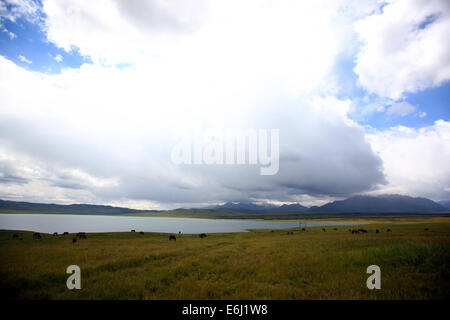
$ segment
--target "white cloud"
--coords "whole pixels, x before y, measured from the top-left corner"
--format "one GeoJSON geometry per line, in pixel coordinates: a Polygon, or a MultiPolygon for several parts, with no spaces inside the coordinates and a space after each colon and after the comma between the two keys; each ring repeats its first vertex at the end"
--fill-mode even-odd
{"type": "Polygon", "coordinates": [[[5,19],[14,22],[18,19],[22,17],[32,22],[37,22],[39,19],[40,4],[36,1],[22,0],[4,0],[0,2],[0,24],[5,19]]]}
{"type": "Polygon", "coordinates": [[[24,162],[29,171],[36,171],[31,163],[45,163],[48,167],[41,176],[19,175],[29,183],[3,184],[0,193],[16,197],[27,194],[35,200],[47,194],[53,199],[60,197],[62,202],[79,202],[84,198],[97,203],[144,201],[168,205],[246,199],[264,199],[288,201],[303,199],[302,195],[323,196],[343,195],[371,189],[384,182],[380,169],[381,162],[372,152],[364,137],[364,131],[347,117],[351,101],[311,94],[293,99],[277,84],[268,91],[264,85],[268,79],[247,84],[229,79],[222,85],[221,73],[215,75],[199,68],[194,78],[196,66],[180,64],[171,59],[136,63],[134,67],[121,69],[94,64],[85,64],[79,69],[66,69],[60,74],[51,75],[27,71],[0,57],[0,139],[7,154],[18,158],[29,157],[31,161],[24,162]],[[239,166],[174,166],[170,159],[170,151],[177,141],[176,131],[198,128],[281,128],[281,162],[279,174],[270,178],[259,176],[259,167],[239,166]],[[199,73],[211,75],[205,79],[199,73]],[[31,186],[38,187],[34,192],[31,186]]]}
{"type": "MultiPolygon", "coordinates": [[[[0,140],[5,160],[1,170],[0,194],[11,198],[28,197],[34,200],[51,199],[58,202],[122,203],[140,207],[255,199],[277,201],[307,201],[310,205],[319,197],[326,199],[375,189],[386,182],[381,171],[381,160],[371,149],[377,150],[384,159],[392,188],[408,185],[395,175],[396,160],[389,157],[389,152],[400,140],[401,129],[378,133],[366,138],[364,129],[347,117],[353,101],[335,98],[336,86],[330,74],[337,55],[346,50],[348,23],[353,18],[374,10],[374,4],[362,5],[344,19],[336,19],[336,14],[346,2],[279,2],[271,3],[253,1],[199,2],[193,5],[181,0],[173,7],[166,2],[156,1],[145,2],[110,0],[84,2],[69,0],[45,0],[43,11],[47,14],[46,29],[48,40],[69,51],[76,45],[84,55],[92,56],[93,64],[84,64],[78,69],[64,68],[61,74],[46,74],[27,70],[0,56],[0,140]],[[259,167],[240,166],[174,166],[170,160],[170,151],[177,141],[177,133],[195,129],[218,129],[223,128],[280,128],[281,156],[279,174],[268,177],[259,176],[259,167]],[[130,61],[130,67],[116,68],[116,63],[130,61]]],[[[381,103],[371,103],[366,99],[367,113],[384,111],[381,103]]],[[[399,104],[388,109],[397,114],[408,113],[408,106],[399,104]]],[[[413,130],[405,141],[420,135],[413,130]]]]}
{"type": "Polygon", "coordinates": [[[418,114],[419,118],[423,118],[427,116],[427,113],[425,112],[421,112],[418,114]]]}
{"type": "Polygon", "coordinates": [[[418,129],[413,129],[401,126],[394,127],[385,131],[378,131],[367,136],[374,150],[378,153],[383,161],[384,171],[389,182],[387,186],[377,191],[380,193],[398,193],[429,197],[436,200],[449,199],[450,195],[450,145],[450,121],[439,120],[434,123],[434,125],[418,129]]]}
{"type": "Polygon", "coordinates": [[[61,54],[57,54],[54,58],[57,62],[62,62],[63,58],[61,54]]]}
{"type": "Polygon", "coordinates": [[[447,0],[413,1],[399,0],[390,2],[383,7],[383,12],[366,17],[355,23],[355,29],[363,45],[357,57],[355,71],[359,78],[359,83],[369,91],[384,97],[395,99],[401,98],[405,92],[414,92],[430,87],[438,86],[450,79],[450,47],[448,43],[448,32],[450,28],[450,5],[447,0]]]}
{"type": "Polygon", "coordinates": [[[390,106],[387,111],[387,114],[390,115],[396,115],[405,116],[412,113],[416,110],[416,107],[404,101],[403,102],[395,103],[390,106]]]}
{"type": "Polygon", "coordinates": [[[19,55],[18,58],[20,61],[28,64],[32,64],[32,61],[28,59],[22,55],[19,55]]]}

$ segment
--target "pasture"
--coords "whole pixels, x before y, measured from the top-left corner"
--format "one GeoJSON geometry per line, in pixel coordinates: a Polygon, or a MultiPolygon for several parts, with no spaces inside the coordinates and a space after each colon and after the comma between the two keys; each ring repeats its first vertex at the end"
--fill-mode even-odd
{"type": "Polygon", "coordinates": [[[33,232],[15,231],[0,231],[0,288],[2,297],[8,299],[450,299],[450,217],[421,217],[412,219],[391,219],[373,221],[362,227],[369,232],[353,234],[348,230],[352,227],[326,227],[326,232],[322,232],[322,227],[308,228],[305,232],[297,229],[283,230],[261,230],[244,233],[209,234],[201,239],[199,235],[176,234],[176,241],[169,241],[169,234],[129,232],[123,233],[86,233],[86,239],[80,238],[74,243],[75,234],[61,235],[42,234],[42,238],[33,237],[33,232]],[[66,268],[70,265],[78,265],[81,269],[81,290],[67,290],[66,285],[66,268]],[[374,264],[381,268],[381,290],[368,290],[366,286],[366,268],[374,264]]]}

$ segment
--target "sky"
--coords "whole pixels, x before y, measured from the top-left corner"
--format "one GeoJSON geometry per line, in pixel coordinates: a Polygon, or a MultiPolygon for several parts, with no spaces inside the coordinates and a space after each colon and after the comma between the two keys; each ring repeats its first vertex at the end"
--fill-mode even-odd
{"type": "Polygon", "coordinates": [[[204,206],[232,201],[268,202],[277,204],[298,202],[305,206],[317,205],[358,194],[401,194],[426,197],[437,201],[450,199],[450,45],[447,38],[450,28],[450,2],[443,0],[406,0],[388,1],[366,0],[307,1],[107,0],[90,1],[70,0],[0,0],[0,199],[8,200],[66,204],[77,203],[105,204],[142,209],[163,209],[204,206]],[[231,128],[247,130],[279,129],[279,171],[273,175],[260,175],[258,165],[178,164],[171,161],[171,152],[179,140],[192,132],[222,131],[231,128]]]}

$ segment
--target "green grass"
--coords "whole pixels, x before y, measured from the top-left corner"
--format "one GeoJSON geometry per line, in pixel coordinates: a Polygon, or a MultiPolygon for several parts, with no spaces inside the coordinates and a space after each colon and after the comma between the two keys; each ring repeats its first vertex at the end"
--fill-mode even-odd
{"type": "Polygon", "coordinates": [[[32,232],[0,231],[0,286],[2,295],[10,299],[446,299],[450,298],[450,218],[413,218],[392,221],[388,223],[379,222],[364,226],[370,233],[350,235],[347,227],[338,227],[338,232],[329,227],[323,233],[321,227],[310,228],[305,232],[294,231],[294,236],[282,230],[261,230],[245,233],[209,234],[207,238],[201,239],[196,235],[177,235],[177,242],[169,241],[167,234],[147,233],[106,233],[88,234],[88,239],[72,244],[72,236],[58,236],[44,235],[43,240],[32,239],[32,232]],[[66,287],[66,268],[73,263],[81,267],[82,289],[69,291],[66,287]],[[366,268],[373,264],[381,266],[381,290],[368,290],[366,286],[366,268]],[[24,240],[12,239],[12,233],[19,233],[24,240]],[[381,234],[375,234],[375,228],[382,230],[381,234]],[[386,228],[392,228],[392,233],[385,232],[386,228]],[[431,230],[424,231],[425,226],[431,230]]]}

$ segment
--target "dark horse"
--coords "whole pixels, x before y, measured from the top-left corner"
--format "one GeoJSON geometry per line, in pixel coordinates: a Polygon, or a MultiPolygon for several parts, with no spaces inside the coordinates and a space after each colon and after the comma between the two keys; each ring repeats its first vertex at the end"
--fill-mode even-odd
{"type": "Polygon", "coordinates": [[[205,238],[207,235],[204,233],[200,234],[199,235],[200,238],[205,238]]]}
{"type": "Polygon", "coordinates": [[[172,240],[176,241],[176,236],[174,235],[169,235],[169,241],[172,240]]]}
{"type": "Polygon", "coordinates": [[[76,237],[82,239],[87,239],[87,237],[85,233],[86,232],[81,232],[77,233],[76,237]]]}

